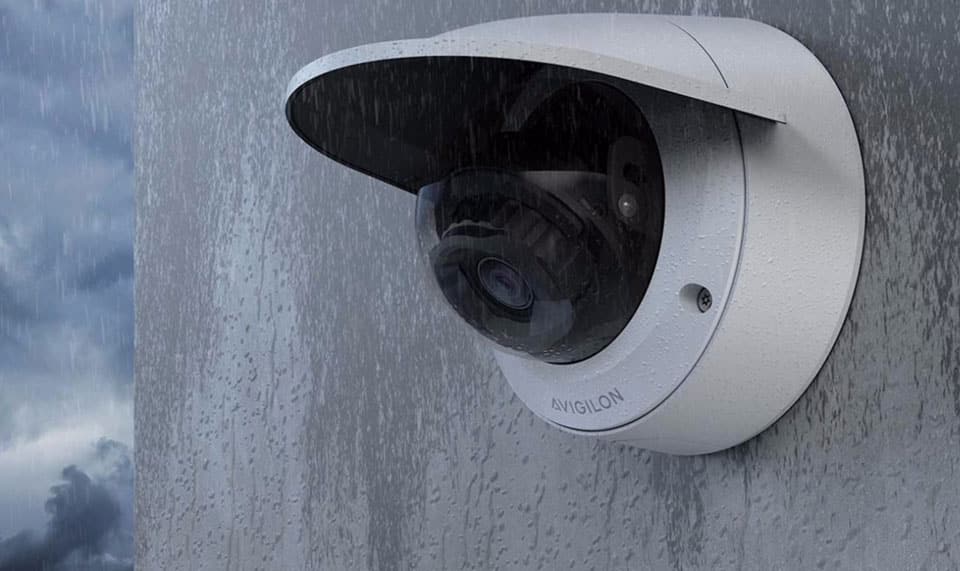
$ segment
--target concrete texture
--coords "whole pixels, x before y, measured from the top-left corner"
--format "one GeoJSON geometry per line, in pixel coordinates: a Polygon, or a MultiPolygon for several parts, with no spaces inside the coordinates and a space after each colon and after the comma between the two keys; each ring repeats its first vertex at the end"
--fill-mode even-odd
{"type": "Polygon", "coordinates": [[[493,2],[413,1],[245,2],[223,0],[200,3],[140,2],[137,20],[137,462],[138,570],[255,569],[956,569],[960,563],[960,110],[960,25],[954,0],[899,2],[828,0],[619,2],[610,0],[493,2]],[[862,141],[867,181],[868,218],[862,275],[847,323],[825,368],[799,403],[769,431],[736,449],[705,457],[677,458],[571,437],[536,419],[513,396],[484,347],[423,291],[414,255],[413,198],[321,158],[293,135],[282,116],[282,97],[287,80],[301,65],[329,51],[361,43],[426,35],[490,19],[579,10],[746,16],[773,24],[803,41],[833,73],[848,101],[862,141]]]}

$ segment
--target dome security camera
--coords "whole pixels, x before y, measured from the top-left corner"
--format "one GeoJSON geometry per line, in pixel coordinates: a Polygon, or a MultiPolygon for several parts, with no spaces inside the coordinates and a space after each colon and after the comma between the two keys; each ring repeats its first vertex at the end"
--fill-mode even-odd
{"type": "Polygon", "coordinates": [[[795,39],[762,23],[738,19],[612,14],[581,14],[523,18],[482,24],[423,39],[365,45],[326,56],[302,68],[289,84],[285,112],[294,131],[315,149],[338,162],[417,195],[416,228],[421,253],[434,288],[465,322],[494,343],[496,360],[518,396],[536,414],[564,430],[675,454],[711,453],[746,441],[776,421],[801,395],[822,366],[840,331],[856,284],[862,248],[865,212],[862,164],[855,129],[840,92],[820,62],[795,39]]]}

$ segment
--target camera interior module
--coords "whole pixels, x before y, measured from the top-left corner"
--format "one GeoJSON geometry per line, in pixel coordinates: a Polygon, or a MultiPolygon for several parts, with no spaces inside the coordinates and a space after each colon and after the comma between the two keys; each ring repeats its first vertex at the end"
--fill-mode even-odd
{"type": "Polygon", "coordinates": [[[325,56],[298,71],[287,89],[286,114],[293,131],[323,155],[417,197],[415,232],[430,288],[467,324],[490,341],[497,361],[516,394],[537,415],[564,430],[674,454],[706,454],[733,446],[758,434],[784,414],[815,378],[839,334],[856,285],[862,249],[865,209],[862,164],[856,132],[841,94],[824,66],[796,40],[772,27],[751,20],[618,14],[579,14],[512,19],[459,29],[431,38],[365,45],[325,56]]]}

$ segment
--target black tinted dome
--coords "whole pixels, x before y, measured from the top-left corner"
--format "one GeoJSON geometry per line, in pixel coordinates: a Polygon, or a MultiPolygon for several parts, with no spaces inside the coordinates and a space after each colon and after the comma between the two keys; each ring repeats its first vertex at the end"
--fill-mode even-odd
{"type": "Polygon", "coordinates": [[[507,113],[503,131],[490,130],[481,138],[475,137],[469,151],[457,157],[459,167],[418,191],[417,228],[421,251],[440,293],[449,305],[478,332],[508,350],[554,364],[574,363],[595,355],[615,339],[631,319],[644,296],[658,259],[664,212],[663,170],[654,137],[640,109],[620,91],[601,82],[578,82],[559,85],[527,103],[513,106],[507,113]]]}
{"type": "Polygon", "coordinates": [[[593,356],[615,339],[631,319],[646,292],[658,258],[664,214],[663,172],[654,135],[637,104],[616,87],[617,81],[600,74],[548,64],[496,58],[432,56],[374,61],[345,67],[315,77],[296,90],[288,101],[287,115],[296,132],[319,151],[344,164],[418,195],[417,230],[420,248],[439,295],[476,331],[508,350],[554,364],[573,363],[593,356]]]}
{"type": "MultiPolygon", "coordinates": [[[[603,75],[556,65],[507,59],[457,56],[431,56],[381,60],[344,67],[313,78],[297,89],[287,101],[288,120],[299,136],[320,152],[345,165],[413,193],[461,168],[476,164],[476,154],[488,146],[492,139],[500,137],[499,148],[508,145],[499,135],[514,129],[508,123],[518,116],[517,108],[529,97],[537,98],[544,92],[570,81],[594,81],[606,79],[603,75]]],[[[537,168],[547,169],[570,166],[541,164],[537,168]]]]}

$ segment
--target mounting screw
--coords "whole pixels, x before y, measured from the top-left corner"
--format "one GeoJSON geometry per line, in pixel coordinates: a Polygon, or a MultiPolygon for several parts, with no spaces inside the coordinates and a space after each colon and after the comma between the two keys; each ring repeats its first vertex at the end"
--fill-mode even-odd
{"type": "Polygon", "coordinates": [[[697,296],[697,305],[700,312],[704,313],[709,310],[712,305],[712,296],[710,292],[707,288],[701,288],[697,296]]]}

